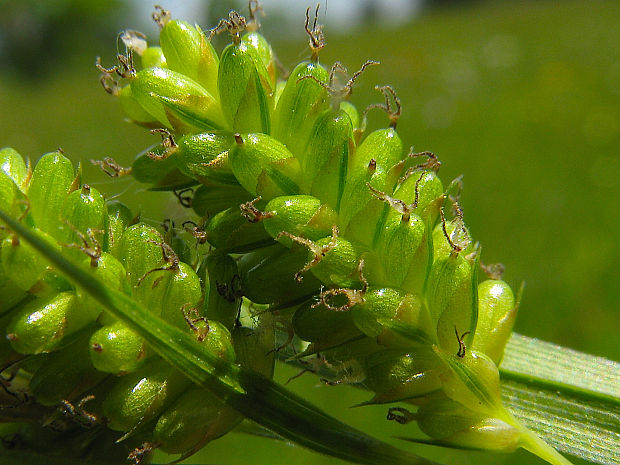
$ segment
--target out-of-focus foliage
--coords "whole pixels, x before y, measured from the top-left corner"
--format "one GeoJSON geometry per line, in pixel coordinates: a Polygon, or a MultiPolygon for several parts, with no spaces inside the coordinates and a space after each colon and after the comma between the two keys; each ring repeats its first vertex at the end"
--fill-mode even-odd
{"type": "MultiPolygon", "coordinates": [[[[616,239],[620,218],[615,210],[620,200],[620,32],[620,5],[616,2],[581,2],[572,0],[559,4],[536,2],[475,3],[466,9],[446,8],[428,12],[396,30],[366,28],[343,37],[335,30],[326,29],[328,45],[320,59],[327,64],[339,59],[352,70],[369,58],[383,62],[360,80],[352,98],[361,107],[382,99],[370,89],[375,84],[391,84],[397,90],[405,108],[398,127],[406,145],[414,144],[417,150],[433,150],[444,163],[441,174],[446,180],[464,173],[466,188],[462,201],[467,223],[484,246],[483,259],[490,262],[500,260],[507,265],[506,279],[516,288],[522,279],[527,282],[516,331],[617,360],[620,356],[616,333],[620,323],[618,304],[620,300],[620,242],[616,239]]],[[[92,59],[99,53],[111,65],[114,46],[113,41],[104,49],[93,48],[90,33],[79,36],[65,28],[64,34],[81,41],[83,54],[58,61],[35,87],[5,71],[0,81],[0,145],[10,145],[33,158],[60,145],[72,158],[84,160],[114,156],[122,165],[147,146],[159,140],[123,122],[118,104],[100,89],[92,59]]],[[[325,463],[325,459],[270,440],[231,435],[210,445],[196,463],[325,463]],[[235,441],[243,441],[247,454],[236,446],[235,441]]],[[[367,395],[344,387],[315,387],[318,382],[311,377],[290,382],[305,396],[322,404],[330,413],[369,432],[399,435],[398,425],[386,422],[384,408],[342,409],[344,397],[347,405],[366,400],[367,395]]],[[[146,217],[158,222],[175,210],[174,206],[161,213],[162,194],[149,194],[152,204],[143,203],[146,195],[134,196],[139,187],[124,181],[114,183],[90,166],[85,166],[85,177],[101,181],[97,188],[143,209],[146,217]]],[[[454,452],[425,448],[420,451],[461,464],[540,464],[525,452],[512,456],[454,452]]],[[[289,66],[307,53],[301,17],[299,31],[285,42],[273,44],[282,62],[289,66]]],[[[371,112],[370,126],[384,116],[371,112]]],[[[286,380],[294,371],[281,371],[280,380],[286,380]]],[[[269,22],[265,20],[265,35],[270,37],[269,22]]]]}
{"type": "Polygon", "coordinates": [[[68,55],[81,48],[81,41],[104,36],[115,33],[112,23],[121,3],[117,0],[102,1],[98,0],[59,0],[49,1],[27,0],[5,0],[0,5],[0,59],[3,63],[1,67],[28,79],[44,79],[49,71],[68,55]]]}

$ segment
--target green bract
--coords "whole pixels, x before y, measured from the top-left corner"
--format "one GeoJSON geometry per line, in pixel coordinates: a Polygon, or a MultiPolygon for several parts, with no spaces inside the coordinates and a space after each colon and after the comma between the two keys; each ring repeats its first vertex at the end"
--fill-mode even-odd
{"type": "Polygon", "coordinates": [[[143,108],[166,127],[185,133],[203,129],[216,129],[225,127],[222,110],[214,96],[201,86],[190,78],[169,69],[153,67],[145,69],[137,73],[135,77],[131,82],[132,95],[143,108]]]}
{"type": "Polygon", "coordinates": [[[271,114],[273,110],[273,98],[274,90],[272,81],[255,47],[243,41],[238,44],[233,43],[226,47],[222,53],[219,69],[218,84],[222,107],[229,126],[236,132],[260,132],[269,134],[271,125],[271,114]]]}
{"type": "MultiPolygon", "coordinates": [[[[171,20],[164,25],[160,33],[160,39],[161,49],[165,57],[165,61],[169,69],[181,73],[194,80],[201,85],[212,95],[217,97],[217,73],[219,59],[210,42],[204,35],[198,26],[194,27],[185,21],[171,20]]],[[[143,56],[143,68],[151,67],[145,65],[143,56]]]]}

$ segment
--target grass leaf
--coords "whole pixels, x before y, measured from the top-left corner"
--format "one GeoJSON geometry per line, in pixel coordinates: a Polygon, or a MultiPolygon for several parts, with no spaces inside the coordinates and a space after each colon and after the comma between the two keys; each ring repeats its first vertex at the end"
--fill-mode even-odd
{"type": "Polygon", "coordinates": [[[502,397],[508,409],[526,426],[559,450],[594,463],[613,465],[620,464],[620,363],[593,356],[514,333],[506,349],[506,355],[500,367],[502,382],[502,397]]]}

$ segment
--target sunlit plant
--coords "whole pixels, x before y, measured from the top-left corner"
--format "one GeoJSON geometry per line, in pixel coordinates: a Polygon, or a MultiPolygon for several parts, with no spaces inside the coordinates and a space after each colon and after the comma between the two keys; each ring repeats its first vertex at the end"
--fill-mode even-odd
{"type": "MultiPolygon", "coordinates": [[[[550,418],[549,408],[524,406],[531,393],[509,380],[532,378],[546,386],[568,386],[570,390],[617,404],[618,366],[564,350],[564,362],[579,359],[585,372],[600,376],[593,381],[570,380],[548,362],[563,351],[511,334],[521,296],[502,280],[503,266],[483,264],[480,244],[473,240],[460,205],[461,179],[445,184],[439,179],[440,160],[431,152],[405,151],[397,131],[402,103],[390,85],[376,86],[384,101],[360,111],[348,100],[367,67],[378,64],[369,60],[352,74],[338,61],[327,69],[318,61],[325,41],[317,10],[305,13],[310,58],[283,72],[270,45],[259,31],[257,2],[250,1],[249,20],[234,11],[207,33],[157,7],[153,16],[160,28],[159,46],[152,45],[138,32],[126,31],[120,36],[126,50],[111,69],[97,61],[104,90],[117,97],[130,120],[162,136],[162,142],[138,155],[131,167],[120,167],[112,158],[95,162],[111,177],[131,176],[155,190],[170,191],[194,213],[156,228],[145,223],[120,202],[109,201],[87,184],[62,151],[44,155],[32,169],[14,149],[0,150],[0,215],[3,221],[0,269],[3,378],[3,407],[12,407],[2,426],[6,441],[34,455],[53,445],[64,460],[128,458],[147,463],[156,449],[185,458],[250,419],[281,436],[323,453],[360,463],[431,463],[386,444],[334,420],[272,381],[276,358],[319,372],[326,385],[348,383],[369,391],[367,405],[386,404],[387,421],[416,422],[425,439],[402,430],[407,440],[449,447],[511,453],[521,446],[554,465],[571,463],[526,426],[550,418]],[[369,130],[366,113],[382,109],[387,127],[369,130]],[[231,41],[219,55],[210,42],[215,34],[229,34],[231,41]],[[527,368],[509,359],[511,352],[524,358],[527,368]]],[[[571,435],[596,434],[585,419],[576,434],[549,427],[544,437],[561,449],[600,463],[613,463],[605,452],[579,452],[571,435]]],[[[545,406],[563,405],[561,397],[553,397],[545,406]]]]}

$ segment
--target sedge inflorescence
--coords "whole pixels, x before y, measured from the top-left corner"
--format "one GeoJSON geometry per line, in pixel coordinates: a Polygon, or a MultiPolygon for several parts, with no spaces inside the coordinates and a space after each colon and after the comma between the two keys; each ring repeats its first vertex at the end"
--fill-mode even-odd
{"type": "MultiPolygon", "coordinates": [[[[132,296],[155,314],[189,332],[220,357],[271,378],[275,352],[283,350],[274,337],[275,325],[288,333],[291,347],[304,346],[293,358],[303,363],[311,357],[333,371],[327,384],[354,383],[372,391],[368,404],[388,404],[388,419],[404,423],[416,421],[431,443],[511,452],[521,445],[523,429],[501,405],[498,368],[517,313],[518,299],[501,277],[501,266],[482,266],[480,248],[472,239],[459,204],[460,179],[445,186],[438,176],[440,162],[432,152],[405,151],[396,128],[402,105],[391,86],[378,86],[386,101],[360,112],[348,99],[370,60],[351,76],[340,62],[327,69],[318,60],[325,43],[321,26],[307,14],[305,26],[310,42],[310,59],[297,64],[285,77],[270,45],[259,32],[256,2],[250,2],[250,19],[233,12],[208,33],[157,8],[154,18],[160,27],[159,46],[150,45],[142,34],[128,30],[121,36],[127,51],[111,69],[97,63],[105,91],[117,96],[129,119],[163,136],[161,143],[138,155],[131,168],[122,168],[112,158],[96,162],[111,176],[130,176],[154,189],[171,191],[195,214],[182,225],[193,238],[179,236],[170,220],[159,230],[143,222],[119,202],[109,201],[83,181],[60,151],[43,156],[32,170],[12,148],[1,151],[1,206],[111,288],[132,296]],[[365,114],[374,107],[386,111],[387,127],[369,131],[365,114]],[[231,43],[218,55],[210,40],[219,33],[230,34],[231,43]],[[253,311],[253,327],[242,326],[238,312],[253,311]]],[[[152,448],[188,455],[235,427],[242,417],[206,390],[195,388],[185,377],[151,351],[142,338],[122,322],[111,318],[91,296],[76,288],[9,230],[2,230],[1,272],[2,276],[2,361],[24,380],[25,389],[41,406],[58,406],[87,422],[125,433],[122,439],[144,441],[152,448]]],[[[134,450],[134,457],[146,454],[144,447],[134,450]]]]}

